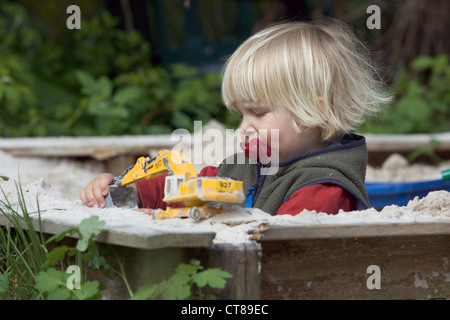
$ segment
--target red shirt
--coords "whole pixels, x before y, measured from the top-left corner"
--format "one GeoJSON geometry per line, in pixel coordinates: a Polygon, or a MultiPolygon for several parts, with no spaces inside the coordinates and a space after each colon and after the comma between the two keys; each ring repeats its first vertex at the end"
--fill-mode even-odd
{"type": "MultiPolygon", "coordinates": [[[[285,214],[296,215],[305,209],[309,210],[313,210],[330,214],[337,214],[339,210],[348,211],[355,210],[355,204],[354,197],[345,189],[337,185],[331,184],[316,184],[299,189],[277,210],[277,215],[285,214]]],[[[155,209],[157,208],[165,210],[168,204],[162,201],[164,194],[165,174],[156,178],[148,180],[140,181],[136,183],[141,199],[141,207],[155,209]]],[[[198,176],[216,176],[218,167],[208,166],[202,169],[198,176]]],[[[169,205],[172,207],[180,207],[184,205],[177,203],[169,205]]]]}

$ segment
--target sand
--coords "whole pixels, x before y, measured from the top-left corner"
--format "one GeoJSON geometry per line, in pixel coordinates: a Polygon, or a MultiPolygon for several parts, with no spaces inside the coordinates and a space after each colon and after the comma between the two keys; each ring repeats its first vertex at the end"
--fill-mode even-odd
{"type": "Polygon", "coordinates": [[[441,179],[441,171],[448,169],[450,169],[450,161],[444,161],[435,166],[418,163],[409,164],[406,158],[399,154],[393,153],[385,160],[381,167],[375,168],[377,167],[368,166],[366,174],[366,181],[401,182],[425,181],[430,180],[441,179]]]}

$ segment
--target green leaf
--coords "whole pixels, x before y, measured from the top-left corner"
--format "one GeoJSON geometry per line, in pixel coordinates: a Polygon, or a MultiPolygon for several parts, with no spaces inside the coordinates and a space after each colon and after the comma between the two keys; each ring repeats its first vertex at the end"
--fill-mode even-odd
{"type": "Polygon", "coordinates": [[[75,70],[75,75],[82,87],[82,93],[88,95],[97,93],[97,82],[90,74],[86,72],[81,70],[77,70],[76,72],[75,70]]]}
{"type": "Polygon", "coordinates": [[[69,289],[65,288],[57,288],[49,292],[48,296],[48,300],[67,300],[71,297],[71,293],[69,289]]]}
{"type": "Polygon", "coordinates": [[[191,295],[191,287],[189,281],[192,278],[185,274],[175,274],[169,279],[164,287],[162,294],[162,298],[166,300],[183,300],[189,298],[191,295]]]}
{"type": "Polygon", "coordinates": [[[101,96],[106,98],[111,96],[112,90],[112,84],[110,79],[105,76],[101,76],[103,77],[100,77],[97,83],[98,84],[99,92],[99,93],[101,96]]]}
{"type": "Polygon", "coordinates": [[[67,277],[66,273],[62,271],[58,271],[53,268],[49,268],[48,270],[39,272],[39,273],[35,278],[36,283],[35,288],[41,291],[48,292],[56,289],[61,285],[66,285],[65,281],[67,277]]]}
{"type": "Polygon", "coordinates": [[[97,281],[87,281],[82,285],[80,289],[74,289],[73,292],[76,297],[80,300],[86,300],[94,298],[97,298],[99,293],[99,282],[97,281]]]}
{"type": "Polygon", "coordinates": [[[112,117],[115,117],[123,119],[124,119],[128,118],[129,114],[129,112],[127,108],[123,106],[117,105],[110,109],[112,117]]]}
{"type": "Polygon", "coordinates": [[[74,234],[74,233],[78,232],[78,228],[70,228],[66,230],[61,232],[60,233],[53,236],[49,238],[46,242],[47,244],[50,243],[54,241],[58,242],[62,240],[66,235],[70,234],[74,234]]]}
{"type": "Polygon", "coordinates": [[[152,299],[156,298],[156,297],[159,292],[159,286],[157,285],[154,285],[150,286],[144,286],[139,288],[137,292],[133,294],[133,297],[129,300],[145,300],[152,299]]]}
{"type": "Polygon", "coordinates": [[[167,281],[163,287],[161,295],[163,299],[174,300],[181,300],[188,299],[191,295],[191,287],[192,281],[196,275],[199,269],[203,269],[200,265],[200,260],[192,259],[189,264],[181,264],[177,267],[174,275],[167,281]]]}
{"type": "Polygon", "coordinates": [[[5,176],[0,176],[0,178],[4,180],[4,181],[8,181],[9,179],[9,177],[5,176]]]}
{"type": "MultiPolygon", "coordinates": [[[[445,72],[446,68],[448,68],[448,56],[444,54],[443,54],[434,58],[434,63],[432,69],[433,67],[433,73],[437,75],[438,74],[442,73],[443,75],[445,72]]],[[[448,88],[448,83],[447,86],[448,88]]]]}
{"type": "Polygon", "coordinates": [[[91,239],[99,234],[100,234],[101,229],[105,224],[105,222],[100,220],[98,216],[93,216],[82,220],[79,226],[79,230],[80,238],[77,243],[76,248],[82,252],[86,250],[91,239]]]}
{"type": "Polygon", "coordinates": [[[90,97],[88,101],[88,106],[87,108],[88,114],[96,116],[105,116],[110,115],[111,111],[108,104],[108,100],[98,95],[97,95],[90,97]]]}
{"type": "Polygon", "coordinates": [[[156,299],[179,300],[193,298],[192,286],[194,283],[200,288],[209,285],[214,288],[224,288],[226,283],[225,279],[232,277],[232,275],[219,269],[208,269],[199,273],[199,270],[203,270],[199,260],[193,258],[188,264],[181,264],[175,269],[175,273],[167,280],[155,285],[142,287],[132,296],[132,300],[156,299]]]}
{"type": "Polygon", "coordinates": [[[120,89],[114,94],[113,101],[121,105],[129,103],[135,101],[143,97],[143,92],[141,88],[137,86],[129,86],[120,89]]]}
{"type": "Polygon", "coordinates": [[[416,69],[419,70],[425,70],[431,68],[433,64],[433,58],[429,56],[419,56],[412,61],[411,66],[416,69]]]}
{"type": "Polygon", "coordinates": [[[88,261],[91,268],[95,270],[103,269],[107,271],[111,270],[113,268],[112,267],[108,260],[100,254],[98,247],[96,242],[91,241],[89,244],[87,254],[83,255],[82,258],[83,261],[88,261]]]}
{"type": "Polygon", "coordinates": [[[230,278],[233,276],[227,272],[220,269],[215,268],[211,268],[201,272],[193,276],[193,281],[197,286],[202,287],[208,285],[213,288],[219,288],[221,289],[225,287],[226,282],[225,278],[230,278]]]}
{"type": "Polygon", "coordinates": [[[65,245],[63,245],[53,249],[52,251],[48,253],[47,257],[47,261],[43,264],[42,268],[45,269],[59,262],[64,258],[66,253],[70,248],[65,245]]]}
{"type": "Polygon", "coordinates": [[[202,268],[198,262],[198,260],[191,259],[190,264],[180,264],[176,269],[176,273],[190,275],[194,275],[196,272],[197,274],[198,269],[202,268]]]}

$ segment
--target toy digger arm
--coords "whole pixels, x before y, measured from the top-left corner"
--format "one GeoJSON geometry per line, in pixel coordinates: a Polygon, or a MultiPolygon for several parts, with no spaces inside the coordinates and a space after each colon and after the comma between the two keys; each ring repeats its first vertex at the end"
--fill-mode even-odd
{"type": "Polygon", "coordinates": [[[115,186],[124,186],[143,180],[151,179],[164,174],[175,175],[183,175],[188,179],[192,177],[198,177],[194,169],[188,158],[182,153],[166,150],[161,150],[155,158],[141,157],[137,160],[136,164],[127,169],[123,174],[117,177],[114,177],[113,182],[115,186]]]}

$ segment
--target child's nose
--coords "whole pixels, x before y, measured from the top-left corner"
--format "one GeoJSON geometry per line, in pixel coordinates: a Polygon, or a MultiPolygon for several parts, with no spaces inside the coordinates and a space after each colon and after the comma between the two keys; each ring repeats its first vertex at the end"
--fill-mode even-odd
{"type": "Polygon", "coordinates": [[[251,122],[246,118],[248,117],[243,117],[239,128],[242,135],[249,135],[256,132],[255,128],[254,127],[251,122]]]}

